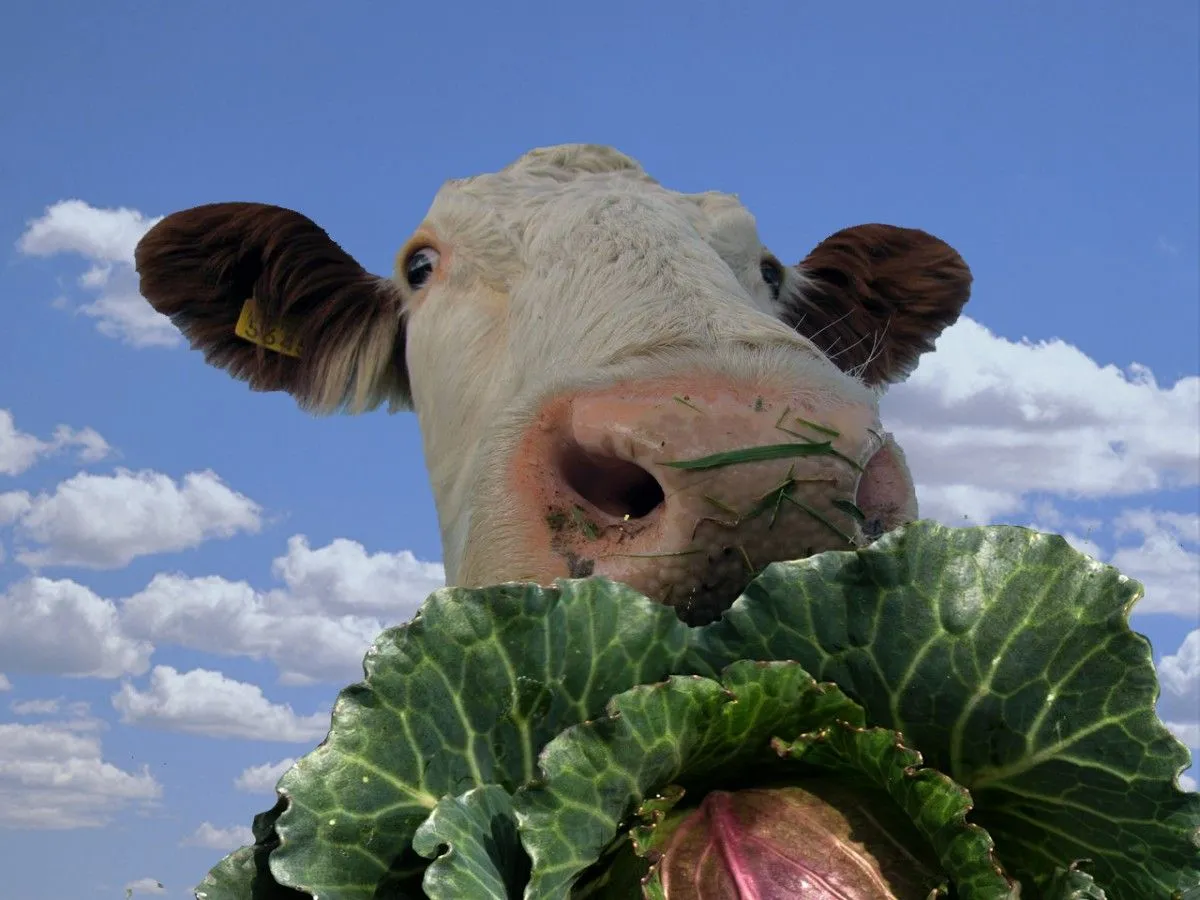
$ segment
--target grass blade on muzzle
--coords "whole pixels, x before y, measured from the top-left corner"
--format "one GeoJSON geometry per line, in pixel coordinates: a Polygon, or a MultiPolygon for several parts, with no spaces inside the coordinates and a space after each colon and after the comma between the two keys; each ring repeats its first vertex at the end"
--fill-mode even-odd
{"type": "Polygon", "coordinates": [[[704,470],[751,462],[809,456],[838,455],[829,441],[806,443],[789,443],[760,446],[722,452],[690,460],[667,461],[661,464],[669,467],[688,470],[704,470]]]}

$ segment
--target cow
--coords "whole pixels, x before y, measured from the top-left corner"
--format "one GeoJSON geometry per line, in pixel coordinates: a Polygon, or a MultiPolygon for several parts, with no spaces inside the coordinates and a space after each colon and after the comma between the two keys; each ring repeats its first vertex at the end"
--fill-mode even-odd
{"type": "Polygon", "coordinates": [[[695,625],[718,619],[767,563],[862,546],[918,516],[914,487],[902,450],[879,422],[879,400],[889,385],[904,379],[968,301],[973,276],[957,251],[924,231],[877,223],[833,232],[797,265],[786,265],[762,245],[753,216],[733,194],[679,193],[659,184],[632,158],[604,145],[570,144],[532,150],[499,171],[444,183],[422,223],[399,250],[391,277],[372,275],[309,218],[288,208],[247,202],[212,203],[167,215],[144,235],[135,254],[142,295],[214,365],[259,391],[286,391],[311,414],[415,410],[436,505],[447,584],[467,587],[600,576],[629,585],[695,625]]]}

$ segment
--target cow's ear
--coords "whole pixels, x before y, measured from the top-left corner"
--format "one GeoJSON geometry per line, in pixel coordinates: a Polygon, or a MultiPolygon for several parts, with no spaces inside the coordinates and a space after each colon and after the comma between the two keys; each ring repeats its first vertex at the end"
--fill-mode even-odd
{"type": "Polygon", "coordinates": [[[361,412],[388,401],[393,409],[410,407],[410,392],[405,360],[404,299],[394,282],[369,273],[311,220],[297,212],[276,206],[248,203],[220,203],[201,206],[170,214],[149,230],[136,247],[135,258],[142,294],[158,312],[166,314],[209,363],[248,383],[253,390],[290,392],[303,408],[316,413],[361,412]]]}
{"type": "Polygon", "coordinates": [[[945,242],[922,231],[888,225],[870,224],[843,229],[821,242],[797,267],[800,277],[792,280],[782,301],[784,321],[809,338],[842,369],[875,386],[901,381],[915,368],[920,355],[933,349],[935,340],[944,329],[956,321],[969,297],[972,279],[969,268],[958,253],[945,242]]]}

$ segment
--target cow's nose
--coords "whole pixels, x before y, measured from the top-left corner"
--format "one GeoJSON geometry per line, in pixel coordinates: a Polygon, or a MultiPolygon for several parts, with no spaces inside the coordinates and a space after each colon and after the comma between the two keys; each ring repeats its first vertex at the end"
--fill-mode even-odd
{"type": "Polygon", "coordinates": [[[543,583],[556,576],[605,575],[675,607],[685,621],[695,624],[711,621],[732,603],[751,579],[770,562],[804,557],[827,549],[851,549],[874,531],[894,527],[909,511],[912,489],[902,460],[875,428],[875,411],[865,404],[833,403],[822,395],[736,384],[713,378],[687,384],[639,383],[557,399],[546,405],[515,458],[514,499],[527,526],[522,539],[532,544],[516,553],[543,583]]]}

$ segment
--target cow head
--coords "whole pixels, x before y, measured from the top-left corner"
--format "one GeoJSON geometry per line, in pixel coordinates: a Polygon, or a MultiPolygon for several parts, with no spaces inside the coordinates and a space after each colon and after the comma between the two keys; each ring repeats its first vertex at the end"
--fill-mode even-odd
{"type": "Polygon", "coordinates": [[[700,623],[720,614],[762,565],[862,543],[917,516],[913,486],[900,449],[878,422],[878,398],[887,384],[905,377],[970,296],[970,272],[955,250],[924,232],[881,224],[839,230],[794,266],[785,265],[760,242],[752,215],[733,197],[722,193],[681,194],[660,186],[631,159],[607,147],[568,145],[530,152],[499,172],[447,183],[398,255],[391,279],[370,274],[309,219],[289,209],[250,203],[214,204],[168,215],[142,239],[135,254],[143,293],[207,358],[257,390],[287,390],[312,413],[415,409],[439,515],[448,582],[467,585],[600,574],[624,581],[700,623]]]}

